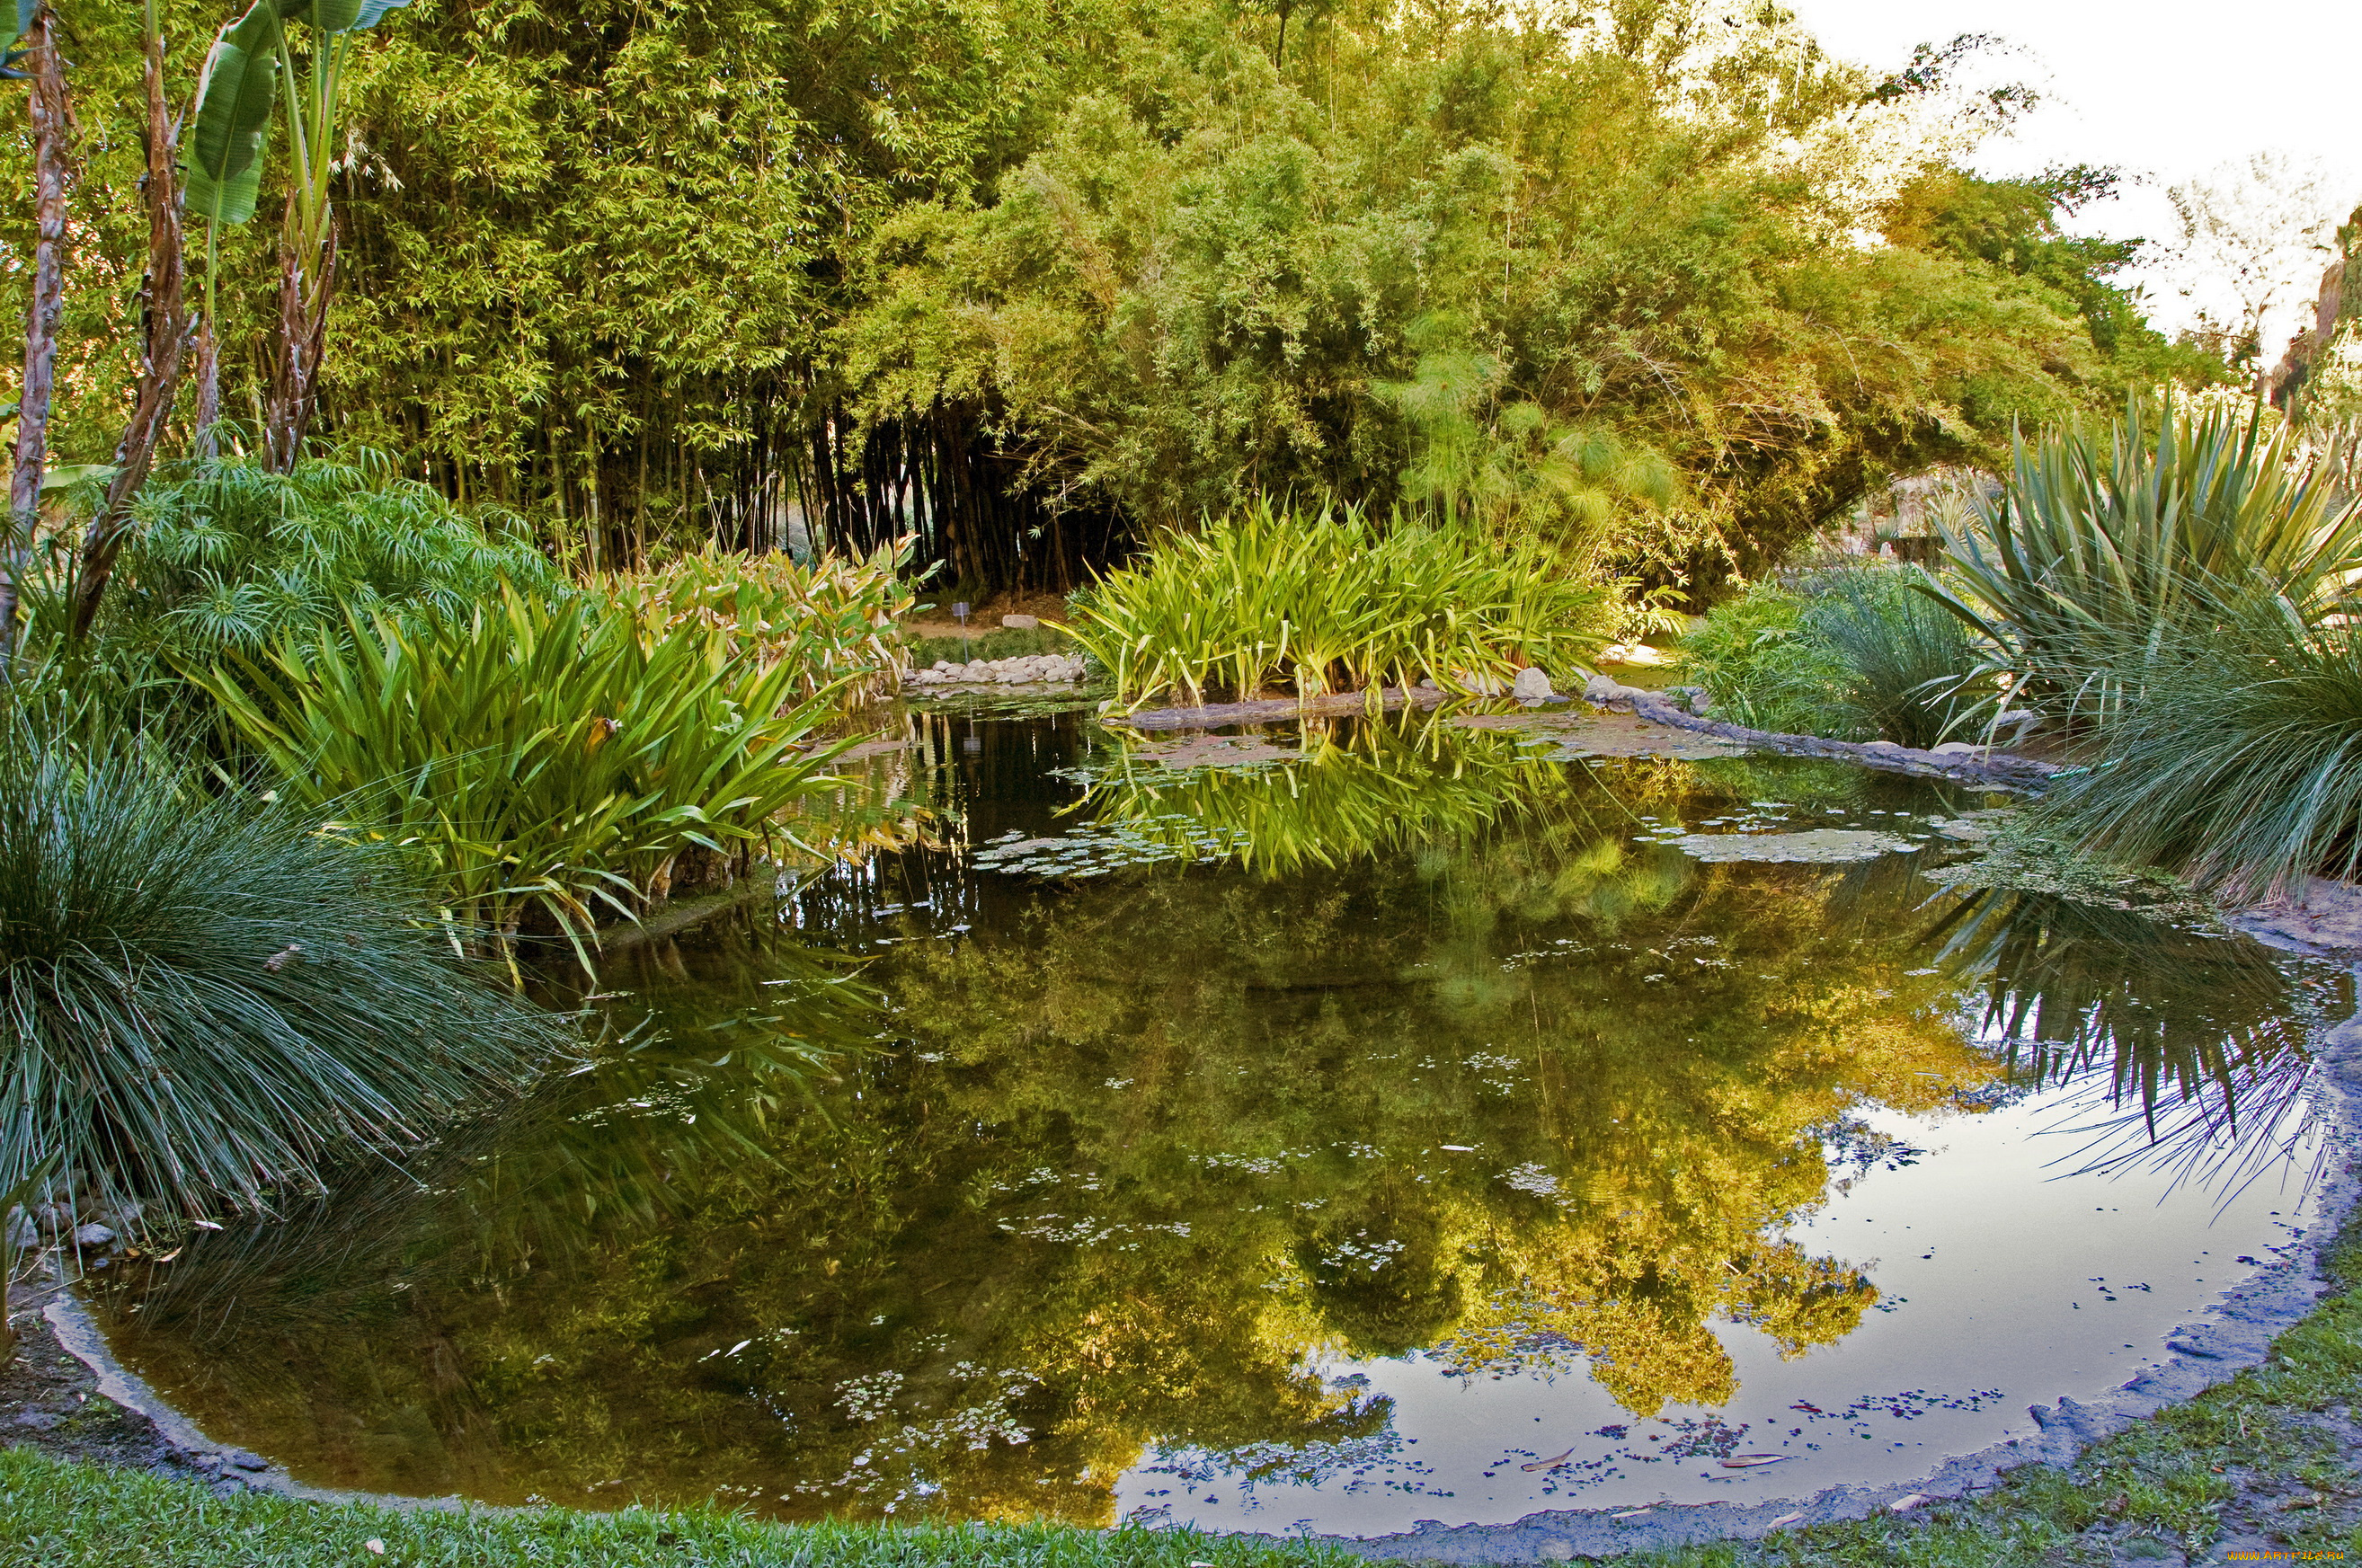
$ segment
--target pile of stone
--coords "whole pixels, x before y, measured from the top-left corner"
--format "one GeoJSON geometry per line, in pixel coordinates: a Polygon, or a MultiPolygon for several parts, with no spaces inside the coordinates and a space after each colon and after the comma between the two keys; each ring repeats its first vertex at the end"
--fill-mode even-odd
{"type": "Polygon", "coordinates": [[[915,687],[960,684],[992,684],[1013,685],[1080,681],[1085,678],[1086,663],[1080,655],[1043,654],[994,660],[977,660],[965,663],[939,661],[929,669],[913,671],[907,683],[915,687]]]}
{"type": "MultiPolygon", "coordinates": [[[[125,1204],[123,1214],[102,1208],[85,1195],[78,1203],[58,1198],[26,1208],[11,1208],[0,1219],[0,1254],[10,1249],[28,1253],[47,1245],[71,1247],[86,1253],[105,1253],[121,1250],[122,1232],[137,1222],[139,1211],[137,1203],[125,1204]]],[[[91,1266],[105,1267],[103,1258],[91,1266]]]]}

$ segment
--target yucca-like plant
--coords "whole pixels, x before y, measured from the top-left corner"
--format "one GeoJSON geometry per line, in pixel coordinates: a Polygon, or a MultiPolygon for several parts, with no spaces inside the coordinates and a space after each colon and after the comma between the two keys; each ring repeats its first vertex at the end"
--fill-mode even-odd
{"type": "Polygon", "coordinates": [[[54,1158],[57,1187],[150,1224],[259,1207],[319,1186],[325,1166],[359,1151],[397,1155],[433,1132],[441,1118],[489,1098],[510,1095],[575,1034],[569,1023],[473,975],[456,956],[413,863],[400,848],[321,832],[318,814],[289,802],[206,792],[187,776],[122,745],[74,755],[17,719],[0,755],[0,1189],[54,1158]]]}
{"type": "Polygon", "coordinates": [[[1533,664],[1566,676],[1606,639],[1611,591],[1529,539],[1502,540],[1471,525],[1437,525],[1398,517],[1382,531],[1353,508],[1287,511],[1260,501],[1192,532],[1167,534],[1146,558],[1102,579],[1077,599],[1071,635],[1112,676],[1122,700],[1137,705],[1168,691],[1198,703],[1213,691],[1250,699],[1268,685],[1286,685],[1303,696],[1412,684],[1423,677],[1461,690],[1533,664]]]}
{"type": "Polygon", "coordinates": [[[410,846],[435,868],[446,903],[463,924],[512,936],[529,925],[560,933],[586,966],[602,917],[629,917],[688,882],[685,865],[720,875],[783,845],[819,854],[795,829],[790,813],[837,787],[825,764],[837,749],[812,738],[835,704],[833,690],[800,696],[801,671],[791,660],[768,663],[725,627],[582,594],[556,605],[512,591],[468,616],[415,621],[355,616],[341,634],[285,640],[262,658],[237,658],[194,676],[217,700],[236,737],[282,775],[292,794],[335,816],[354,834],[410,846]]]}
{"type": "Polygon", "coordinates": [[[2353,879],[2362,869],[2362,626],[2348,623],[2311,629],[2284,600],[2255,594],[2225,607],[2213,624],[2121,642],[2102,667],[2110,679],[2143,692],[2103,732],[2104,754],[2096,767],[2056,780],[2043,808],[2062,834],[2096,854],[2129,864],[2163,867],[2232,902],[2300,894],[2312,875],[2353,879]]]}
{"type": "Polygon", "coordinates": [[[2287,433],[2250,411],[2217,407],[2200,412],[2134,399],[2105,441],[2075,428],[2014,443],[2011,474],[1996,496],[1978,498],[1970,525],[1937,517],[1949,559],[1946,578],[1929,588],[1938,601],[1995,643],[2021,690],[2107,713],[2122,705],[2128,668],[2122,657],[2127,640],[2172,635],[2214,619],[2221,596],[2277,595],[2310,624],[2338,609],[2362,569],[2362,510],[2303,462],[2287,433]]]}

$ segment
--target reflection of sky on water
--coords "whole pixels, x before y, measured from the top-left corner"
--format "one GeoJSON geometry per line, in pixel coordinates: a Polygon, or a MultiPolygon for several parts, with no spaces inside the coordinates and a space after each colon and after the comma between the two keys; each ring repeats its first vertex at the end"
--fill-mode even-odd
{"type": "Polygon", "coordinates": [[[615,964],[619,1025],[647,1018],[646,1046],[453,1143],[449,1179],[320,1217],[329,1251],[266,1228],[195,1245],[149,1305],[147,1354],[224,1433],[325,1483],[491,1498],[740,1502],[779,1517],[930,1511],[1385,1532],[1423,1519],[1501,1521],[1537,1508],[1791,1495],[1841,1481],[1898,1480],[2027,1426],[2026,1404],[2112,1387],[2294,1225],[2314,1154],[2304,1021],[2343,1013],[2344,984],[2125,913],[2013,896],[1959,900],[1919,878],[1920,855],[1830,866],[1702,865],[1680,847],[1687,834],[1870,830],[1941,850],[1928,820],[1977,803],[1897,779],[1758,760],[1562,764],[1496,734],[1325,727],[1299,762],[1199,773],[1065,767],[1090,743],[1073,722],[959,723],[896,754],[957,818],[936,848],[847,865],[768,918],[615,964]],[[803,1099],[763,1074],[833,1032],[887,1043],[803,1099]],[[827,1008],[802,936],[877,960],[827,1008]]]}
{"type": "Polygon", "coordinates": [[[1982,1115],[1920,1119],[1877,1111],[1862,1118],[1873,1131],[1926,1154],[1909,1165],[1876,1167],[1788,1232],[1810,1251],[1860,1259],[1882,1300],[1845,1339],[1785,1362],[1762,1332],[1725,1321],[1715,1331],[1737,1365],[1739,1397],[1720,1409],[1669,1405],[1657,1419],[1636,1420],[1585,1375],[1461,1378],[1429,1353],[1392,1361],[1322,1363],[1324,1376],[1394,1400],[1390,1432],[1329,1454],[1161,1452],[1147,1457],[1118,1484],[1123,1517],[1209,1528],[1382,1534],[1432,1518],[1448,1525],[1509,1520],[1538,1509],[1782,1498],[1835,1485],[1905,1482],[1956,1454],[2035,1430],[2026,1407],[2114,1389],[2161,1356],[2163,1338],[2301,1232],[2319,1131],[2300,1135],[2280,1172],[2224,1193],[2153,1165],[2063,1174],[2054,1164],[2061,1133],[2090,1110],[2091,1085],[2067,1084],[1982,1115]],[[1782,1454],[1780,1462],[1727,1469],[1722,1457],[1782,1454]]]}

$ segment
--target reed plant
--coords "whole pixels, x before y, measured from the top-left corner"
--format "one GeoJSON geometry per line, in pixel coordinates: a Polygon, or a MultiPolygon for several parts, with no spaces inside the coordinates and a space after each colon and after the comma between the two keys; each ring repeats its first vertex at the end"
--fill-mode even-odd
{"type": "Polygon", "coordinates": [[[825,764],[843,746],[816,738],[838,701],[834,685],[812,690],[806,668],[716,619],[673,613],[647,598],[585,593],[554,604],[511,590],[465,617],[353,616],[342,634],[285,639],[259,657],[237,657],[193,676],[216,699],[237,742],[270,765],[292,797],[337,821],[351,838],[409,846],[431,867],[453,921],[509,938],[524,931],[558,933],[587,966],[601,919],[631,916],[696,880],[727,879],[760,854],[812,847],[797,833],[794,812],[836,789],[825,764]]]}
{"type": "Polygon", "coordinates": [[[1606,640],[1612,611],[1611,591],[1529,538],[1501,539],[1473,525],[1396,518],[1382,529],[1354,508],[1286,509],[1260,501],[1188,533],[1167,533],[1145,558],[1101,579],[1077,598],[1070,635],[1113,678],[1120,700],[1134,707],[1167,692],[1198,704],[1216,692],[1244,701],[1275,685],[1303,697],[1414,683],[1424,677],[1451,690],[1478,690],[1533,665],[1565,675],[1606,640]]]}
{"type": "Polygon", "coordinates": [[[443,1117],[481,1100],[511,1095],[575,1033],[569,1023],[471,974],[447,944],[414,862],[392,843],[320,832],[318,814],[293,801],[214,791],[132,743],[71,748],[15,715],[0,755],[0,1189],[52,1163],[51,1190],[71,1212],[91,1199],[135,1229],[267,1205],[317,1187],[330,1162],[359,1153],[395,1155],[429,1136],[443,1117]]]}
{"type": "Polygon", "coordinates": [[[2260,412],[2219,406],[2198,411],[2136,397],[2104,439],[2075,427],[2014,443],[2011,474],[1995,494],[1976,496],[1969,521],[1936,518],[1949,559],[1944,579],[1928,585],[1935,599],[1995,644],[2018,691],[2105,717],[2130,697],[2123,681],[2150,666],[2123,657],[2127,640],[2175,637],[2213,622],[2223,598],[2279,597],[2308,624],[2337,612],[2362,571],[2362,507],[2300,452],[2287,432],[2260,412]]]}

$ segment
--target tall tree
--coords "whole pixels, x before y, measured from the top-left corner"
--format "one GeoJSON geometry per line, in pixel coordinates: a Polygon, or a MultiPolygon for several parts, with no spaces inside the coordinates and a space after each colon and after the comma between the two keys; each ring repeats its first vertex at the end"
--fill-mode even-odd
{"type": "Polygon", "coordinates": [[[175,401],[192,324],[185,299],[184,250],[181,192],[176,165],[176,126],[168,110],[164,83],[165,49],[157,0],[147,0],[144,7],[147,172],[143,183],[149,219],[148,272],[143,288],[143,348],[132,411],[115,455],[114,471],[101,506],[86,529],[71,616],[70,635],[77,639],[86,635],[94,621],[115,566],[131,527],[133,503],[146,480],[175,401]]]}
{"type": "Polygon", "coordinates": [[[30,67],[20,74],[30,78],[28,110],[34,160],[37,231],[27,324],[24,373],[17,414],[17,437],[5,547],[0,549],[0,679],[13,665],[23,578],[38,521],[39,502],[46,467],[48,429],[64,293],[69,112],[54,12],[41,0],[18,0],[18,37],[27,42],[19,57],[30,67]]]}

